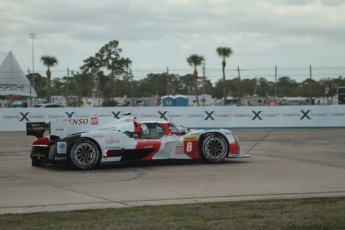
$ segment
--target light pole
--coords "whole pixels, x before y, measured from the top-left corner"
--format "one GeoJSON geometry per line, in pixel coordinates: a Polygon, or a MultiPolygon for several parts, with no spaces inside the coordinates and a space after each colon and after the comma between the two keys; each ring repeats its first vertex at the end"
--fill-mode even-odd
{"type": "Polygon", "coordinates": [[[32,42],[32,86],[31,84],[31,80],[30,83],[30,107],[32,107],[32,103],[31,100],[32,98],[31,93],[31,89],[32,87],[35,88],[35,84],[34,73],[35,72],[34,69],[34,39],[35,39],[37,34],[33,32],[28,34],[30,35],[29,36],[32,42]]]}

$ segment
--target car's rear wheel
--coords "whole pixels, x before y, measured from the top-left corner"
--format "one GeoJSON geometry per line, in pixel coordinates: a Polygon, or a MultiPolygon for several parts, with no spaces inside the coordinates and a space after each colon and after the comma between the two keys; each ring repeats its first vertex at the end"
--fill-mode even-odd
{"type": "Polygon", "coordinates": [[[218,133],[210,133],[205,135],[201,141],[200,146],[200,150],[201,156],[203,160],[209,163],[218,163],[224,160],[224,159],[227,155],[229,150],[229,146],[228,142],[224,136],[218,133]]]}
{"type": "Polygon", "coordinates": [[[91,140],[83,138],[72,144],[70,151],[70,162],[74,168],[85,170],[86,169],[91,169],[95,167],[99,164],[101,157],[101,152],[97,144],[91,140]]]}

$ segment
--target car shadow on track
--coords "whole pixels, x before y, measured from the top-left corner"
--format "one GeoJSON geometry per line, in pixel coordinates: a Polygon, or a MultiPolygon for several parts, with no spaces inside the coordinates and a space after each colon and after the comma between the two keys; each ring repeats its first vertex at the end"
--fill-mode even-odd
{"type": "Polygon", "coordinates": [[[142,161],[120,162],[114,163],[102,164],[93,169],[86,170],[82,170],[76,169],[71,166],[67,165],[46,165],[44,168],[48,170],[55,171],[91,171],[89,172],[100,170],[98,171],[129,169],[133,168],[133,169],[141,167],[147,168],[162,167],[166,167],[187,166],[191,166],[189,167],[204,165],[213,165],[215,168],[218,165],[223,165],[227,164],[231,165],[236,164],[245,164],[250,162],[247,160],[242,160],[238,159],[234,160],[227,159],[222,162],[215,164],[206,163],[201,160],[164,160],[142,161]]]}

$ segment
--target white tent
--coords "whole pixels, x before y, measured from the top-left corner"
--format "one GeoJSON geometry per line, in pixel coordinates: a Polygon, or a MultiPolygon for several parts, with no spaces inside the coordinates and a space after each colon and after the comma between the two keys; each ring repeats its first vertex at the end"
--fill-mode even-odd
{"type": "Polygon", "coordinates": [[[5,96],[9,95],[13,95],[28,96],[37,97],[36,91],[31,85],[31,94],[30,91],[30,83],[23,71],[19,65],[12,52],[7,53],[5,52],[0,52],[0,95],[5,96]]]}

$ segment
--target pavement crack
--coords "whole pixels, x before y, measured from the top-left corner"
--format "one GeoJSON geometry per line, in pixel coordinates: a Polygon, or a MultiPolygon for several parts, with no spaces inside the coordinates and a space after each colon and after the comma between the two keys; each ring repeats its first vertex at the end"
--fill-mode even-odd
{"type": "Polygon", "coordinates": [[[272,130],[269,130],[266,135],[264,135],[261,139],[256,142],[247,150],[245,154],[249,154],[258,144],[262,142],[271,134],[272,130]]]}

